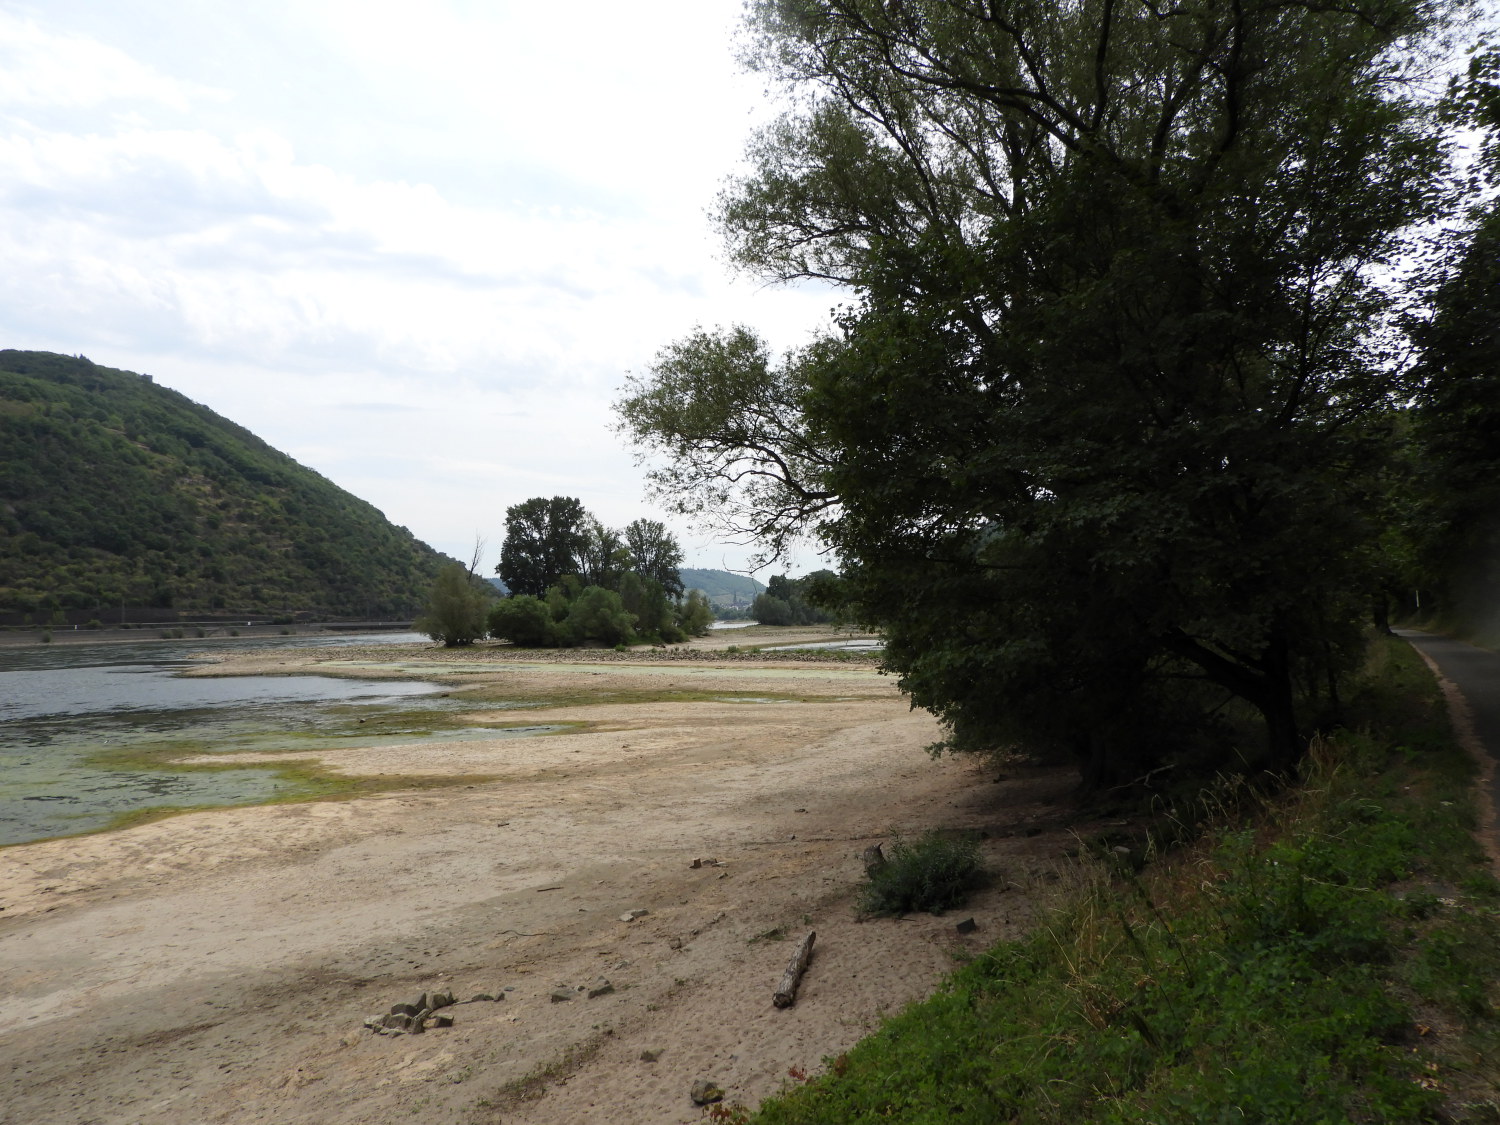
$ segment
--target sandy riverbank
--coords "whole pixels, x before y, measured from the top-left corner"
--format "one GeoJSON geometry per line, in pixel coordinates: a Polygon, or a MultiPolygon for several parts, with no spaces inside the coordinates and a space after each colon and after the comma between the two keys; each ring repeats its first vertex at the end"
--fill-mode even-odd
{"type": "MultiPolygon", "coordinates": [[[[350,675],[419,674],[449,676],[466,690],[527,692],[568,702],[525,712],[527,722],[586,721],[586,731],[524,740],[472,739],[304,752],[346,772],[486,776],[494,780],[358,800],[197,813],[114,833],[0,851],[0,963],[7,967],[0,1007],[0,1090],[9,1115],[35,1123],[386,1122],[410,1115],[446,1122],[696,1122],[687,1089],[699,1077],[714,1079],[732,1100],[751,1104],[856,1042],[886,1012],[928,992],[959,954],[1024,928],[1073,842],[1066,773],[1022,770],[999,782],[968,760],[931,760],[923,749],[938,733],[870,664],[683,655],[559,654],[544,661],[506,652],[368,649],[261,651],[205,671],[330,671],[350,675]],[[996,880],[971,906],[978,933],[957,935],[953,917],[859,922],[851,909],[862,849],[892,832],[935,826],[980,829],[996,880]],[[383,1038],[361,1028],[363,1018],[436,987],[506,996],[454,1008],[455,1027],[414,1037],[383,1038]],[[779,1012],[769,1000],[794,939],[816,929],[815,956],[795,1008],[779,1012]],[[604,976],[614,992],[553,1003],[553,989],[593,985],[604,976]],[[745,693],[757,702],[716,701],[718,693],[745,693]]],[[[704,648],[768,642],[729,633],[704,648]]]]}

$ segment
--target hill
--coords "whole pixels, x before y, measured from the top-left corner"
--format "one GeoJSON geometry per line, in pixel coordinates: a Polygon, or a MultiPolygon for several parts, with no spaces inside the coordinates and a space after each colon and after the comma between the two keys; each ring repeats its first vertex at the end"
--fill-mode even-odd
{"type": "Polygon", "coordinates": [[[145,376],[95,365],[85,358],[0,349],[0,622],[161,621],[186,611],[196,615],[303,615],[349,617],[408,617],[416,611],[444,557],[385,519],[378,510],[266,444],[254,434],[145,376]]]}
{"type": "Polygon", "coordinates": [[[713,569],[681,568],[679,572],[685,589],[699,589],[716,608],[749,607],[758,593],[765,592],[766,587],[755,579],[723,570],[713,569]]]}

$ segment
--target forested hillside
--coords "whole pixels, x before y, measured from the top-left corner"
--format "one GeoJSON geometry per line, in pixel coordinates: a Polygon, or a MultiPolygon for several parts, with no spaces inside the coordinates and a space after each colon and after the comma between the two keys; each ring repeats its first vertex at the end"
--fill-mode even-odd
{"type": "Polygon", "coordinates": [[[165,611],[393,617],[414,614],[444,558],[376,510],[212,411],[142,376],[51,353],[4,350],[0,352],[0,623],[161,620],[165,611]]]}
{"type": "Polygon", "coordinates": [[[680,575],[685,588],[700,590],[716,608],[726,608],[737,606],[748,607],[757,595],[765,591],[765,585],[750,577],[718,569],[680,568],[680,575]]]}

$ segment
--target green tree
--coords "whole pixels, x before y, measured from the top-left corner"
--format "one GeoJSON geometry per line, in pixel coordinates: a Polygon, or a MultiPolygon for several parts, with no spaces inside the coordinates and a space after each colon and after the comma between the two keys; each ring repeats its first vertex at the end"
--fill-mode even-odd
{"type": "Polygon", "coordinates": [[[619,593],[596,586],[584,588],[571,605],[565,625],[570,641],[575,644],[593,642],[607,646],[631,642],[634,636],[635,618],[626,610],[619,593]]]}
{"type": "Polygon", "coordinates": [[[577,498],[556,496],[549,499],[538,497],[507,508],[505,538],[496,572],[511,593],[542,597],[563,575],[579,573],[579,557],[585,546],[590,517],[577,498]]]}
{"type": "Polygon", "coordinates": [[[677,624],[682,633],[689,637],[707,635],[714,619],[714,610],[708,599],[701,591],[694,589],[688,591],[686,596],[679,604],[677,611],[677,624]]]}
{"type": "Polygon", "coordinates": [[[669,597],[680,598],[683,593],[683,584],[679,569],[683,561],[683,552],[676,539],[662,522],[637,518],[624,529],[623,536],[629,555],[631,568],[643,577],[657,582],[669,597]]]}
{"type": "Polygon", "coordinates": [[[545,601],[528,595],[517,594],[500,600],[489,611],[487,622],[490,635],[497,639],[508,640],[520,647],[553,647],[559,643],[558,629],[551,610],[545,601]]]}
{"type": "Polygon", "coordinates": [[[752,170],[725,191],[718,216],[738,263],[770,279],[821,278],[851,292],[832,335],[777,364],[746,330],[695,334],[667,349],[618,406],[624,432],[670,461],[654,478],[681,510],[730,509],[777,547],[812,525],[846,562],[847,597],[887,633],[886,663],[966,748],[1019,743],[1074,755],[1093,784],[1121,777],[1158,757],[1226,695],[1247,702],[1264,720],[1268,765],[1287,768],[1304,748],[1297,700],[1352,661],[1371,582],[1373,465],[1383,458],[1390,405],[1408,390],[1390,356],[1392,299],[1381,274],[1411,227],[1441,213],[1444,142],[1416,83],[1424,46],[1449,12],[1424,0],[1182,0],[1087,0],[1062,6],[1015,0],[754,0],[754,64],[798,93],[796,105],[751,148],[752,170]]]}
{"type": "Polygon", "coordinates": [[[631,567],[631,557],[624,538],[620,532],[607,528],[596,518],[589,516],[584,523],[577,559],[579,576],[585,586],[598,586],[608,589],[617,589],[622,575],[631,567]]]}
{"type": "Polygon", "coordinates": [[[414,629],[450,647],[471,644],[486,634],[486,614],[489,598],[476,584],[471,573],[454,561],[440,570],[421,613],[414,623],[414,629]]]}
{"type": "Polygon", "coordinates": [[[764,625],[785,626],[793,624],[793,616],[789,603],[784,599],[768,593],[763,593],[756,596],[751,607],[751,617],[757,622],[764,625]]]}
{"type": "Polygon", "coordinates": [[[828,456],[805,427],[801,412],[802,378],[795,357],[775,365],[764,342],[746,328],[717,333],[699,331],[659,351],[648,377],[628,377],[625,393],[615,404],[620,432],[654,460],[646,478],[667,508],[729,535],[744,535],[765,545],[765,558],[777,557],[790,546],[807,525],[834,502],[834,494],[818,484],[828,456]]]}
{"type": "Polygon", "coordinates": [[[1424,608],[1435,609],[1459,626],[1489,636],[1500,634],[1500,329],[1500,204],[1493,200],[1493,189],[1500,184],[1500,49],[1483,41],[1472,55],[1467,73],[1453,82],[1444,108],[1454,125],[1480,131],[1482,140],[1470,193],[1487,201],[1475,206],[1463,236],[1444,232],[1426,315],[1413,324],[1413,334],[1420,347],[1423,384],[1413,411],[1411,473],[1407,522],[1414,566],[1405,577],[1428,594],[1424,608]]]}

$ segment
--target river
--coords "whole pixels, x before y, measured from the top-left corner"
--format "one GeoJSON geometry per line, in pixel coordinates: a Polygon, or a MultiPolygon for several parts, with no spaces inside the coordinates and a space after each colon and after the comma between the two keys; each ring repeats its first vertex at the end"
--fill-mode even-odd
{"type": "Polygon", "coordinates": [[[155,760],[176,753],[305,747],[309,735],[337,736],[374,717],[419,709],[452,709],[439,685],[431,683],[354,680],[320,676],[184,678],[178,674],[195,663],[193,656],[211,650],[383,643],[427,643],[418,633],[333,637],[131,642],[0,648],[0,846],[100,829],[123,815],[157,808],[258,803],[287,795],[297,782],[267,768],[177,769],[155,760]]]}

